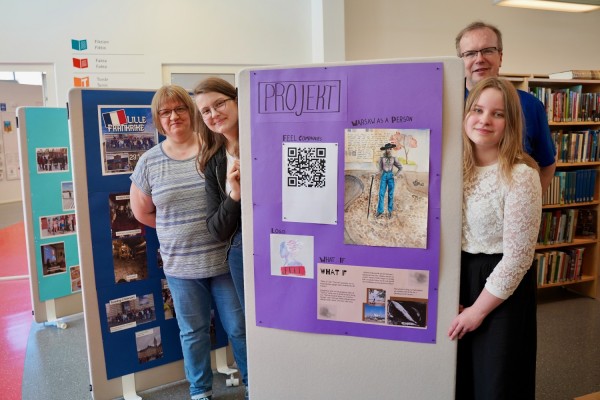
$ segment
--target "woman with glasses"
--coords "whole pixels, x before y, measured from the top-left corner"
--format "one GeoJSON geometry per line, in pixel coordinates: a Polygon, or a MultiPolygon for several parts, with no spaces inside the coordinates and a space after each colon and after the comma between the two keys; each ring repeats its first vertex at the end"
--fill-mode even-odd
{"type": "Polygon", "coordinates": [[[140,158],[131,177],[130,202],[136,219],[148,226],[156,228],[163,264],[163,268],[173,299],[183,354],[186,377],[190,384],[190,393],[193,400],[210,400],[212,396],[211,342],[210,338],[211,302],[215,304],[221,321],[231,343],[238,367],[245,375],[246,361],[246,340],[244,315],[237,297],[226,259],[226,243],[214,239],[206,227],[204,211],[206,207],[205,181],[196,168],[196,159],[203,146],[197,131],[197,110],[189,94],[180,86],[170,85],[161,87],[156,93],[151,104],[153,118],[158,131],[167,138],[143,154],[140,158]]]}
{"type": "Polygon", "coordinates": [[[216,239],[229,242],[228,259],[230,269],[239,298],[240,302],[244,308],[243,272],[241,222],[241,206],[238,117],[237,96],[237,91],[230,83],[222,79],[211,77],[200,82],[194,90],[195,100],[202,119],[200,134],[205,144],[205,150],[199,156],[198,160],[200,172],[205,173],[208,204],[207,211],[207,228],[216,239]]]}

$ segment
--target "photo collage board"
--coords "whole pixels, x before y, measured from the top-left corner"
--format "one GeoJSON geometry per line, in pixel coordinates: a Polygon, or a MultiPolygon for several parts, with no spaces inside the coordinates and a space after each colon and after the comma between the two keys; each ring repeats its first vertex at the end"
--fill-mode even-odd
{"type": "MultiPolygon", "coordinates": [[[[182,359],[177,322],[171,294],[163,272],[159,244],[155,229],[143,225],[136,220],[131,209],[129,193],[131,183],[130,177],[140,156],[163,139],[159,136],[152,118],[150,106],[154,91],[83,90],[81,94],[87,177],[87,198],[89,209],[91,242],[93,258],[93,271],[97,294],[97,299],[107,377],[109,379],[133,373],[182,359]]],[[[227,345],[227,338],[219,320],[214,317],[213,349],[227,345]]]]}
{"type": "Polygon", "coordinates": [[[43,302],[81,292],[81,283],[77,236],[77,223],[72,176],[72,170],[67,113],[66,108],[25,107],[21,114],[21,125],[20,134],[26,136],[28,165],[23,172],[28,174],[29,187],[25,194],[31,206],[31,214],[32,234],[37,275],[39,301],[43,302]]]}
{"type": "Polygon", "coordinates": [[[253,255],[257,326],[307,332],[429,343],[436,343],[440,243],[443,62],[374,64],[249,70],[253,222],[253,255]]]}

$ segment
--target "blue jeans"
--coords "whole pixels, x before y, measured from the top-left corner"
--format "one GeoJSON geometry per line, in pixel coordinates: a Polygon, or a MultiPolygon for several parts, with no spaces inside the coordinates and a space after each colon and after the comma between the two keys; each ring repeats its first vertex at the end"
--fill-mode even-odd
{"type": "Polygon", "coordinates": [[[183,279],[166,276],[173,298],[177,321],[179,326],[186,378],[190,384],[190,393],[192,397],[199,397],[212,395],[212,383],[213,379],[210,354],[211,344],[209,328],[211,320],[211,304],[213,300],[233,350],[234,357],[241,374],[243,383],[247,386],[247,360],[245,320],[230,274],[226,273],[215,277],[202,279],[183,279]]]}
{"type": "Polygon", "coordinates": [[[239,228],[231,240],[231,245],[228,254],[228,261],[232,278],[239,301],[242,306],[242,309],[245,313],[244,284],[243,257],[243,253],[242,232],[239,228]]]}
{"type": "Polygon", "coordinates": [[[388,172],[383,172],[381,176],[380,186],[379,191],[379,195],[377,211],[378,214],[382,214],[384,212],[384,208],[385,194],[387,189],[388,197],[388,212],[393,212],[393,202],[394,190],[395,186],[394,175],[392,171],[388,172]]]}

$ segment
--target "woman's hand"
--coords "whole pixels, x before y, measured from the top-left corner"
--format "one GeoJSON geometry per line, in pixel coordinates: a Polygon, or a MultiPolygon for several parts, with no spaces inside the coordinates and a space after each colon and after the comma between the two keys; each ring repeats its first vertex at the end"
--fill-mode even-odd
{"type": "Polygon", "coordinates": [[[459,315],[454,318],[448,331],[448,335],[451,340],[460,339],[467,333],[473,331],[479,327],[487,315],[502,303],[504,300],[493,295],[484,288],[473,305],[468,307],[459,306],[459,315]]]}
{"type": "Polygon", "coordinates": [[[240,201],[241,197],[240,180],[240,164],[239,159],[235,159],[227,174],[226,178],[228,182],[231,187],[231,191],[228,195],[235,201],[240,201]]]}
{"type": "Polygon", "coordinates": [[[460,312],[458,316],[454,318],[448,331],[448,335],[451,340],[453,340],[457,338],[460,339],[467,333],[473,331],[478,328],[481,324],[485,316],[472,307],[463,308],[460,305],[459,312],[460,312]]]}

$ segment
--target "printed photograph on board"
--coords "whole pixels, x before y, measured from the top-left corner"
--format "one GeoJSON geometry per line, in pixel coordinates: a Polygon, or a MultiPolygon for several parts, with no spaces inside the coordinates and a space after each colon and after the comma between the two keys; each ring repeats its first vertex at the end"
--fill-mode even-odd
{"type": "Polygon", "coordinates": [[[68,147],[52,147],[50,148],[36,148],[37,168],[37,173],[54,173],[67,172],[69,171],[68,152],[68,147]]]}
{"type": "Polygon", "coordinates": [[[387,324],[392,325],[396,325],[408,327],[414,327],[423,328],[427,326],[427,299],[402,298],[400,297],[390,297],[388,303],[387,324]]]}
{"type": "Polygon", "coordinates": [[[413,248],[427,248],[427,234],[430,140],[429,129],[347,129],[345,133],[344,188],[344,243],[356,245],[413,248]]]}
{"type": "Polygon", "coordinates": [[[71,266],[70,269],[71,293],[80,292],[82,288],[81,281],[80,271],[80,267],[78,265],[76,266],[71,266]]]}
{"type": "Polygon", "coordinates": [[[162,295],[163,303],[164,319],[166,320],[171,319],[176,317],[176,314],[172,295],[166,279],[161,279],[162,295]]]}
{"type": "Polygon", "coordinates": [[[121,193],[117,194],[109,194],[109,204],[111,223],[112,238],[122,238],[141,235],[143,232],[143,225],[139,223],[135,217],[131,208],[129,193],[121,193]]]}
{"type": "Polygon", "coordinates": [[[160,250],[160,248],[158,248],[157,251],[157,267],[159,268],[163,268],[163,262],[160,250]]]}
{"type": "Polygon", "coordinates": [[[163,350],[161,336],[160,327],[156,327],[149,329],[136,332],[135,335],[136,344],[138,360],[140,364],[143,364],[163,357],[163,350]]]}
{"type": "Polygon", "coordinates": [[[41,245],[41,258],[42,262],[43,276],[47,276],[66,272],[66,259],[64,242],[58,242],[49,244],[41,245]]]}
{"type": "Polygon", "coordinates": [[[75,204],[73,187],[73,183],[70,181],[66,182],[61,182],[61,188],[62,206],[62,210],[65,211],[75,210],[75,204]]]}
{"type": "Polygon", "coordinates": [[[385,305],[386,294],[386,290],[382,289],[374,288],[367,288],[367,298],[368,304],[375,305],[385,305]]]}
{"type": "Polygon", "coordinates": [[[364,322],[381,324],[385,324],[385,305],[375,305],[367,303],[363,303],[363,320],[364,322]]]}
{"type": "Polygon", "coordinates": [[[42,239],[52,237],[70,235],[76,234],[76,214],[71,213],[69,214],[63,214],[48,216],[44,216],[40,217],[40,236],[42,239]]]}
{"type": "Polygon", "coordinates": [[[156,317],[154,299],[153,294],[148,294],[137,297],[136,294],[111,300],[105,305],[108,327],[111,333],[122,330],[131,328],[144,323],[155,321],[156,317]]]}
{"type": "Polygon", "coordinates": [[[146,242],[143,236],[137,237],[125,237],[112,240],[113,263],[114,267],[115,283],[125,283],[133,281],[142,280],[147,278],[147,267],[146,242]]]}
{"type": "Polygon", "coordinates": [[[121,106],[98,105],[100,143],[103,175],[125,174],[133,171],[141,155],[154,146],[158,141],[158,134],[152,119],[150,106],[137,106],[133,105],[121,106]]]}

